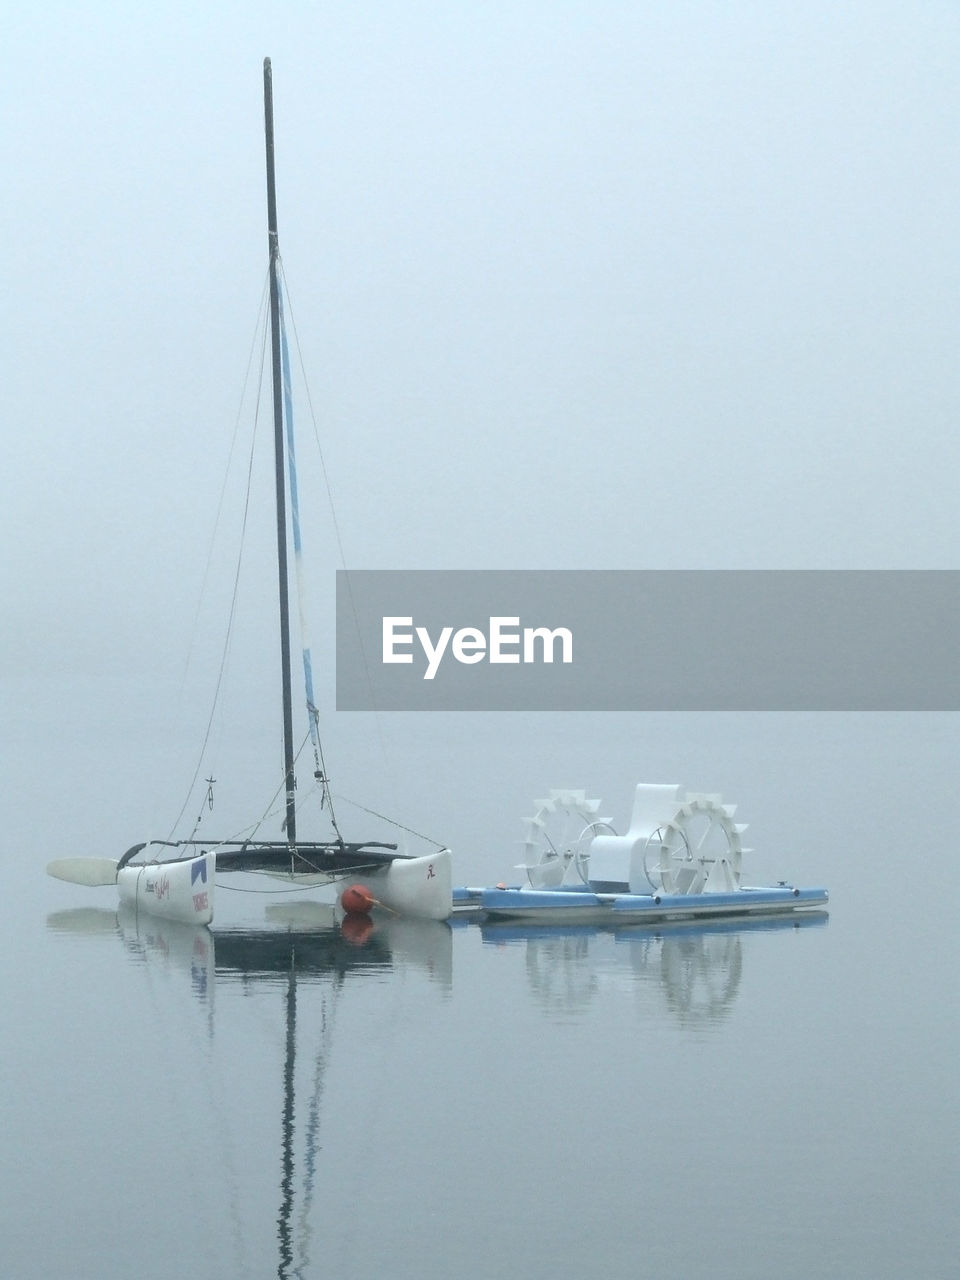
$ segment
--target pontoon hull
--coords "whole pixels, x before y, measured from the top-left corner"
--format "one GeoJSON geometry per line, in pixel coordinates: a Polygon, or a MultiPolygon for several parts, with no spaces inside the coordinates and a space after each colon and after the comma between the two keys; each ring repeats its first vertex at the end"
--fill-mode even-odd
{"type": "Polygon", "coordinates": [[[452,879],[452,859],[450,850],[444,849],[435,854],[414,858],[397,858],[378,871],[347,879],[343,883],[341,891],[352,884],[363,884],[368,888],[376,901],[389,910],[406,917],[433,920],[445,920],[451,915],[453,908],[452,879]]]}
{"type": "Polygon", "coordinates": [[[574,889],[549,891],[520,888],[490,888],[482,890],[480,907],[488,919],[512,919],[545,924],[572,923],[595,924],[623,924],[650,921],[783,914],[826,905],[829,893],[821,888],[802,889],[784,885],[764,888],[742,888],[731,892],[675,895],[598,894],[574,889]]]}
{"type": "Polygon", "coordinates": [[[209,852],[187,859],[145,863],[131,863],[118,869],[116,880],[120,901],[152,916],[194,925],[208,925],[213,918],[216,854],[209,852]]]}

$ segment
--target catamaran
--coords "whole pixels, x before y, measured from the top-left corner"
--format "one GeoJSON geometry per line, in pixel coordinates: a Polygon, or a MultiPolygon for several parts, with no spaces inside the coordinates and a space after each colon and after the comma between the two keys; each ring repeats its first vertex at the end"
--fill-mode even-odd
{"type": "MultiPolygon", "coordinates": [[[[117,885],[120,900],[154,916],[205,926],[213,919],[217,873],[259,872],[287,882],[290,887],[307,888],[338,882],[342,892],[361,881],[367,891],[360,901],[376,902],[401,915],[442,920],[451,913],[451,853],[443,846],[424,856],[410,856],[389,842],[345,842],[334,820],[334,837],[320,842],[303,841],[298,837],[291,664],[290,597],[288,582],[288,517],[292,531],[295,555],[300,551],[299,505],[296,480],[289,352],[285,329],[276,204],[272,67],[268,57],[263,68],[269,268],[269,288],[279,612],[280,674],[284,764],[282,786],[285,814],[282,840],[268,840],[253,836],[220,840],[198,839],[143,841],[132,846],[120,858],[74,857],[49,862],[47,872],[57,878],[84,885],[117,885]]],[[[304,647],[304,677],[310,733],[316,743],[318,714],[314,704],[309,650],[304,647]]],[[[333,804],[324,770],[317,770],[329,813],[333,804]]]]}

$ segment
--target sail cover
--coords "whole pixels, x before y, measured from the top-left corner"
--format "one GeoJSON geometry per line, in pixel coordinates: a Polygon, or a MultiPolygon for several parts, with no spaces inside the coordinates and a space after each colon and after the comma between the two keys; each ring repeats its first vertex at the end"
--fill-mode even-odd
{"type": "Polygon", "coordinates": [[[286,448],[299,618],[305,692],[311,740],[315,750],[319,749],[317,722],[317,710],[314,697],[311,656],[306,614],[306,593],[303,563],[296,462],[292,387],[288,343],[285,323],[282,288],[278,288],[281,358],[286,448]]]}

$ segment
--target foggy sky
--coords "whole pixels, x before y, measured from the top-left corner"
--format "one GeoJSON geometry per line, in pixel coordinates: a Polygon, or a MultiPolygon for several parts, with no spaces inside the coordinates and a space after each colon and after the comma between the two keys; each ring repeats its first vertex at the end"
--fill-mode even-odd
{"type": "Polygon", "coordinates": [[[275,73],[281,245],[350,567],[951,567],[955,564],[957,181],[959,13],[949,4],[767,4],[433,4],[128,6],[45,4],[8,20],[10,65],[4,82],[6,449],[0,484],[8,548],[3,581],[11,629],[43,645],[65,609],[79,650],[95,651],[111,628],[145,623],[206,539],[237,407],[265,269],[260,60],[270,54],[275,73]]]}
{"type": "MultiPolygon", "coordinates": [[[[352,4],[43,4],[8,14],[3,98],[4,262],[3,658],[4,673],[68,680],[125,671],[174,678],[185,661],[266,272],[261,59],[273,58],[281,248],[348,568],[956,568],[958,201],[960,13],[947,3],[811,3],[366,3],[352,4]]],[[[317,464],[304,457],[302,504],[322,641],[340,559],[317,464]]],[[[269,488],[256,509],[269,528],[269,488]]]]}

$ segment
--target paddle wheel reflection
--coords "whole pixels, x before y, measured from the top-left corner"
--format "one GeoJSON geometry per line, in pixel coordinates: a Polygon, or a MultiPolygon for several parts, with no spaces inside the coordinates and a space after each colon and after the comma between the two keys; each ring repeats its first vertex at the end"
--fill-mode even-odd
{"type": "Polygon", "coordinates": [[[632,990],[642,1005],[664,1007],[684,1025],[718,1024],[732,1008],[740,985],[743,965],[743,936],[749,933],[805,929],[825,925],[829,917],[825,911],[787,918],[703,921],[643,926],[552,926],[493,923],[480,924],[485,945],[524,945],[527,978],[532,992],[545,1011],[567,1015],[584,1011],[606,988],[614,987],[632,990]]]}

